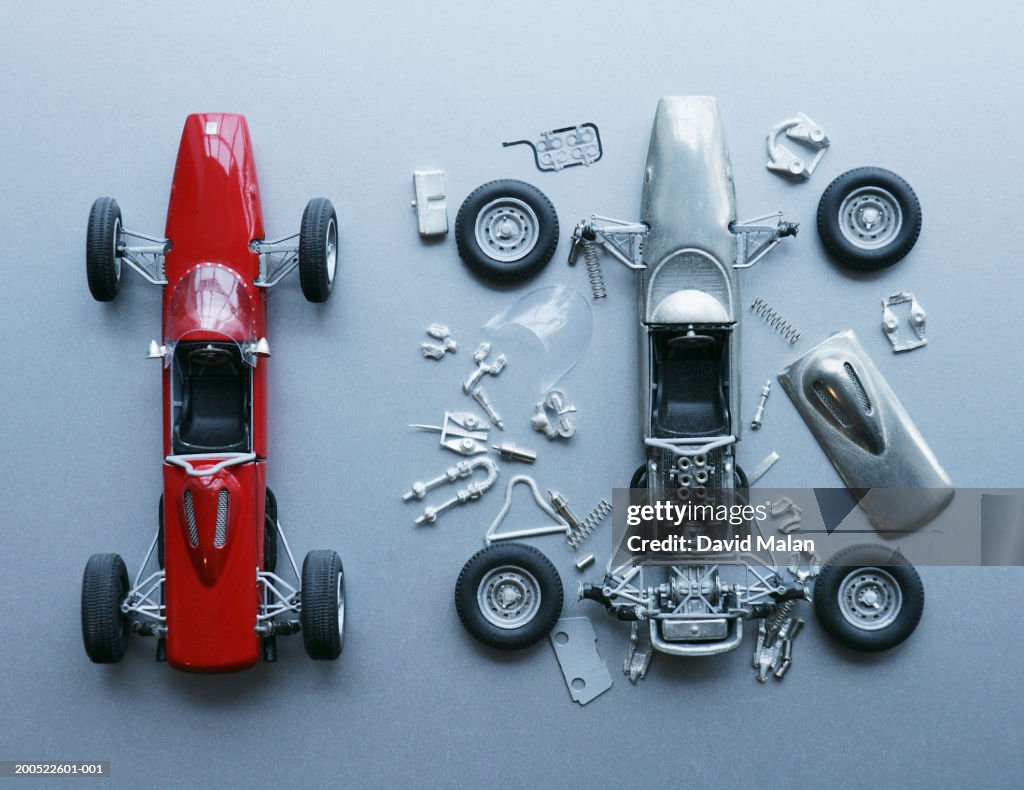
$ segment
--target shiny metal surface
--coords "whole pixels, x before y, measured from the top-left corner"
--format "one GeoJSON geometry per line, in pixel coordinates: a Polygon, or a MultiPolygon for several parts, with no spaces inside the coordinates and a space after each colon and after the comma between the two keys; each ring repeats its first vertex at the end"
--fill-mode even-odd
{"type": "Polygon", "coordinates": [[[893,391],[861,346],[851,329],[833,335],[800,357],[778,374],[779,381],[847,486],[856,489],[871,489],[860,501],[860,505],[868,514],[873,524],[882,529],[914,529],[924,525],[944,509],[954,496],[950,480],[893,391]]]}

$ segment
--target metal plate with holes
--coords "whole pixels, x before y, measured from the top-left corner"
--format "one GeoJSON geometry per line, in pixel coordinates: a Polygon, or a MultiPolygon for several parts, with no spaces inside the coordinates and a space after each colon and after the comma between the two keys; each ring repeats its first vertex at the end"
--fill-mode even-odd
{"type": "Polygon", "coordinates": [[[572,699],[582,705],[586,705],[612,686],[612,677],[597,650],[595,633],[590,619],[586,617],[574,617],[558,619],[549,637],[568,689],[572,699]]]}

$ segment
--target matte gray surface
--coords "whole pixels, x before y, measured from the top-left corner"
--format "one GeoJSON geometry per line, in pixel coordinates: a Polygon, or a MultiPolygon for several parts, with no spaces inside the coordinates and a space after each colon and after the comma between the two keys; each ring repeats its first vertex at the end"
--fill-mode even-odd
{"type": "MultiPolygon", "coordinates": [[[[644,3],[641,10],[610,2],[451,3],[294,8],[290,4],[149,6],[117,3],[6,7],[0,65],[1,260],[5,277],[0,294],[0,424],[3,527],[0,540],[0,759],[109,759],[118,787],[197,784],[475,786],[1007,785],[1019,784],[1024,641],[1016,612],[1020,570],[923,568],[928,605],[915,637],[889,655],[862,656],[837,648],[812,621],[795,647],[795,665],[783,683],[756,684],[748,644],[727,657],[689,661],[656,656],[649,678],[634,688],[617,672],[627,644],[625,627],[570,600],[578,575],[558,538],[536,541],[561,568],[568,591],[565,615],[590,614],[616,685],[585,709],[571,702],[547,641],[517,656],[481,649],[459,626],[451,600],[454,579],[498,508],[510,466],[487,498],[419,530],[399,493],[456,460],[404,426],[469,404],[457,389],[484,321],[531,287],[567,283],[586,293],[585,273],[564,264],[574,220],[594,212],[635,218],[649,130],[658,97],[671,93],[717,94],[730,141],[741,216],[781,208],[804,225],[801,236],[742,277],[745,299],[762,294],[805,332],[795,350],[753,318],[742,325],[745,420],[765,379],[831,329],[854,328],[958,486],[1020,486],[1021,294],[1024,282],[1015,240],[1022,186],[1020,49],[1022,17],[1016,3],[644,3]],[[307,197],[329,195],[341,214],[343,267],[330,303],[307,306],[294,280],[271,293],[271,458],[269,473],[294,550],[335,547],[347,566],[349,620],[345,654],[335,665],[309,662],[298,639],[282,641],[279,662],[225,678],[188,676],[152,662],[153,642],[135,639],[122,665],[101,668],[86,661],[79,636],[79,576],[90,552],[119,550],[134,571],[154,531],[160,484],[160,395],[158,366],[141,358],[160,325],[160,293],[131,275],[113,305],[93,303],[85,286],[83,245],[88,207],[96,195],[116,195],[131,227],[160,233],[181,124],[188,112],[243,111],[254,138],[268,234],[295,230],[307,197]],[[560,211],[563,238],[548,270],[521,289],[496,289],[470,277],[456,257],[454,241],[421,245],[410,206],[412,169],[437,167],[448,172],[450,219],[469,190],[490,178],[519,177],[541,186],[560,211]],[[891,167],[913,184],[925,209],[921,240],[908,259],[880,275],[850,276],[827,264],[812,224],[817,197],[834,175],[865,163],[891,167]],[[799,109],[827,127],[834,144],[809,184],[790,184],[763,169],[767,127],[799,109]],[[527,149],[499,144],[579,120],[600,125],[606,156],[595,167],[539,174],[527,149]],[[895,357],[878,327],[881,297],[912,289],[928,311],[930,344],[923,350],[895,357]],[[447,321],[464,350],[438,364],[419,359],[424,326],[447,321]]],[[[487,389],[511,425],[505,435],[542,452],[531,473],[583,510],[626,480],[642,457],[636,436],[633,275],[607,261],[608,301],[594,306],[594,342],[563,385],[581,410],[577,438],[559,447],[528,431],[513,388],[518,359],[487,389]]],[[[780,391],[769,402],[763,430],[744,438],[739,457],[749,469],[774,448],[783,458],[764,481],[771,486],[839,485],[838,478],[780,391]]],[[[586,548],[607,552],[607,527],[586,548]]]]}

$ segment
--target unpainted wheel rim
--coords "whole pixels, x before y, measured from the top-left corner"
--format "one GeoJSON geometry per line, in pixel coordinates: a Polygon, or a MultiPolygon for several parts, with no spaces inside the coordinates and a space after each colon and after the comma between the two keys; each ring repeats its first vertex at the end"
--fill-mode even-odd
{"type": "Polygon", "coordinates": [[[122,269],[122,262],[121,257],[118,252],[121,234],[121,222],[120,218],[115,218],[113,236],[113,245],[112,254],[114,265],[115,283],[120,281],[122,269]]]}
{"type": "Polygon", "coordinates": [[[328,283],[333,283],[335,275],[337,262],[337,229],[335,220],[332,218],[329,222],[326,235],[325,248],[325,255],[328,283]]]}
{"type": "Polygon", "coordinates": [[[882,629],[892,624],[898,616],[902,607],[902,591],[896,579],[885,569],[874,567],[853,569],[843,580],[838,593],[838,601],[841,613],[848,622],[860,630],[874,631],[882,629]]]}
{"type": "Polygon", "coordinates": [[[844,198],[839,209],[839,227],[845,239],[857,248],[867,250],[877,249],[892,243],[901,230],[903,221],[903,211],[898,201],[889,191],[877,186],[865,186],[853,191],[844,198]]]}
{"type": "Polygon", "coordinates": [[[524,201],[510,197],[502,197],[489,202],[478,212],[475,225],[475,233],[477,244],[488,257],[503,263],[510,263],[520,260],[533,250],[538,241],[539,221],[533,209],[524,201]]]}
{"type": "Polygon", "coordinates": [[[541,601],[540,585],[533,574],[519,566],[507,565],[493,569],[486,574],[479,584],[477,592],[477,600],[480,611],[488,622],[502,629],[510,630],[522,627],[531,621],[537,614],[541,601]]]}

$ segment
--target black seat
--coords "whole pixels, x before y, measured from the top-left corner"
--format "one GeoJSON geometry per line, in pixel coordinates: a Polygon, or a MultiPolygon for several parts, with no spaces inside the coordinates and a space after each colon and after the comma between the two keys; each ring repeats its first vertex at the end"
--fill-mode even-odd
{"type": "Polygon", "coordinates": [[[248,452],[250,448],[251,392],[249,369],[238,357],[237,348],[223,344],[231,353],[218,360],[216,364],[198,362],[189,354],[196,349],[194,344],[181,344],[175,356],[175,364],[179,365],[181,404],[173,432],[174,453],[248,452]]]}
{"type": "Polygon", "coordinates": [[[728,372],[724,365],[726,340],[710,335],[671,335],[667,333],[662,336],[655,336],[655,424],[663,433],[674,436],[696,437],[722,435],[729,432],[728,410],[725,389],[725,382],[728,372]]]}

